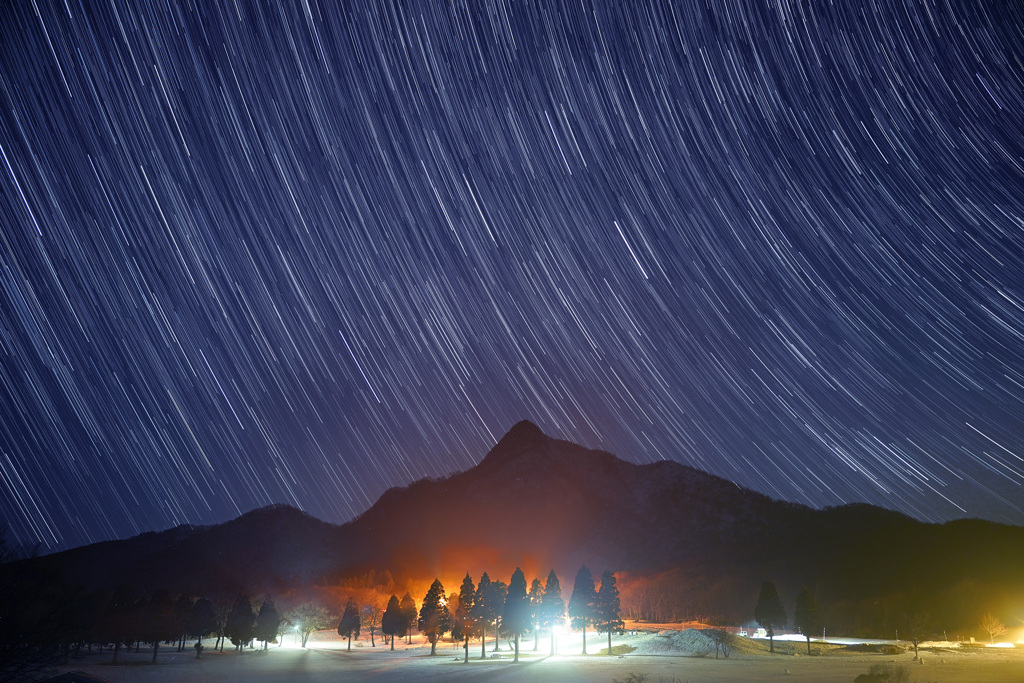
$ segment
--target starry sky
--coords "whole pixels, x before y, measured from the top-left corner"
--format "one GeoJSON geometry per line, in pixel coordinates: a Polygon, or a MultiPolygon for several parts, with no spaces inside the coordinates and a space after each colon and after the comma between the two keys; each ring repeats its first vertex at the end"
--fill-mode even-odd
{"type": "Polygon", "coordinates": [[[0,511],[13,539],[51,551],[183,524],[215,524],[267,503],[289,503],[327,521],[344,522],[364,511],[386,488],[470,468],[519,419],[531,419],[547,432],[639,463],[673,459],[778,497],[818,507],[865,500],[933,522],[972,516],[1024,525],[1024,13],[1015,2],[593,2],[586,0],[407,2],[22,2],[0,5],[0,511]]]}

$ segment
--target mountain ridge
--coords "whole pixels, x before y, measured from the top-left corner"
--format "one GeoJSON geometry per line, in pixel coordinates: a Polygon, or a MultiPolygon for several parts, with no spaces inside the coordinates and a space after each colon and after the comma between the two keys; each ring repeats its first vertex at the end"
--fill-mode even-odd
{"type": "Polygon", "coordinates": [[[38,558],[36,566],[91,587],[109,590],[121,583],[132,583],[140,593],[162,588],[175,592],[227,594],[241,589],[279,593],[300,586],[331,585],[349,576],[382,571],[400,580],[502,573],[518,565],[537,576],[553,568],[565,578],[584,563],[599,571],[606,568],[628,577],[667,576],[676,584],[700,587],[702,609],[740,610],[763,579],[771,577],[791,591],[805,583],[817,586],[824,596],[852,603],[883,594],[929,590],[939,594],[965,582],[1018,585],[1014,572],[1024,564],[1024,529],[977,519],[931,525],[881,507],[859,503],[816,510],[800,504],[782,501],[672,460],[638,464],[547,435],[531,422],[516,423],[475,466],[447,477],[421,480],[389,489],[363,514],[342,526],[324,522],[292,506],[276,504],[252,510],[222,524],[150,532],[122,541],[109,541],[38,558]]]}

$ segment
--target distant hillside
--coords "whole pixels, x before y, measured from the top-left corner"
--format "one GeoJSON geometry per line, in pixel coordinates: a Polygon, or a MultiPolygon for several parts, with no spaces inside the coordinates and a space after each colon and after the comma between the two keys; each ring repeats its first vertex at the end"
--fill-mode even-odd
{"type": "Polygon", "coordinates": [[[459,577],[486,571],[499,577],[520,565],[531,575],[544,575],[552,567],[563,577],[563,591],[582,562],[598,573],[606,567],[634,580],[659,576],[690,587],[695,607],[704,613],[739,614],[751,610],[760,581],[772,577],[784,592],[794,595],[802,583],[816,587],[820,598],[852,613],[866,610],[860,603],[881,596],[933,596],[949,614],[969,619],[978,605],[996,595],[1024,594],[1024,529],[972,519],[933,526],[881,508],[860,504],[820,510],[776,500],[676,462],[634,465],[609,454],[546,436],[530,422],[515,425],[476,467],[444,479],[419,481],[407,487],[390,489],[359,518],[343,526],[329,525],[285,505],[262,508],[219,526],[186,527],[80,548],[35,560],[33,565],[95,587],[109,588],[127,581],[144,591],[159,587],[195,593],[272,590],[325,581],[368,569],[387,570],[399,578],[459,577]]]}
{"type": "Polygon", "coordinates": [[[353,560],[369,563],[382,563],[400,572],[420,567],[442,575],[473,569],[483,561],[504,565],[534,561],[541,566],[577,567],[581,562],[617,570],[660,571],[682,563],[694,566],[716,566],[725,558],[731,564],[762,556],[771,528],[813,513],[808,508],[779,502],[703,472],[670,461],[638,466],[609,454],[548,437],[528,421],[515,425],[476,467],[443,480],[421,480],[408,487],[390,490],[347,529],[359,542],[353,560]]]}
{"type": "Polygon", "coordinates": [[[34,570],[52,576],[65,575],[69,582],[91,588],[110,590],[122,584],[132,585],[141,595],[162,587],[174,593],[187,592],[200,595],[223,594],[230,595],[241,589],[275,591],[282,586],[313,581],[335,570],[344,563],[340,538],[341,527],[323,522],[287,505],[273,505],[252,511],[223,524],[195,527],[185,525],[161,532],[150,532],[125,540],[103,542],[38,558],[30,562],[34,570]]]}

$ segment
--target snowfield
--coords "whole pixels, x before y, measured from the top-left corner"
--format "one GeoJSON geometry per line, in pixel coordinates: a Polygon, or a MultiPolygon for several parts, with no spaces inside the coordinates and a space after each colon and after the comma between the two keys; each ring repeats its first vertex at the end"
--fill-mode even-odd
{"type": "Polygon", "coordinates": [[[647,683],[682,683],[690,681],[843,681],[849,683],[873,665],[907,666],[911,681],[941,681],[945,683],[999,683],[1024,680],[1024,648],[1007,649],[938,647],[921,651],[923,661],[914,661],[913,651],[896,654],[869,651],[875,646],[855,648],[812,641],[813,656],[808,656],[805,641],[775,640],[775,654],[768,654],[768,641],[738,637],[729,658],[716,659],[710,639],[698,630],[639,625],[635,635],[630,632],[612,638],[613,655],[597,654],[607,648],[607,637],[591,632],[587,635],[588,656],[583,656],[580,633],[560,635],[555,657],[548,654],[549,638],[542,636],[535,653],[532,639],[521,642],[519,664],[513,663],[508,643],[502,639],[499,652],[493,652],[493,639],[488,640],[487,659],[480,660],[480,642],[471,643],[469,664],[464,664],[462,647],[445,641],[438,644],[437,655],[431,658],[429,644],[421,637],[414,637],[411,645],[397,642],[395,652],[378,642],[373,648],[365,635],[346,651],[346,642],[330,631],[313,634],[306,649],[298,647],[291,635],[265,652],[256,650],[213,652],[213,639],[204,641],[206,649],[198,661],[192,649],[178,654],[173,647],[160,647],[157,664],[151,664],[152,650],[120,654],[118,665],[111,665],[111,652],[85,654],[73,659],[59,671],[80,671],[112,683],[146,681],[155,683],[181,681],[333,682],[340,680],[392,681],[526,681],[579,682],[623,680],[631,674],[647,674],[647,683]]]}

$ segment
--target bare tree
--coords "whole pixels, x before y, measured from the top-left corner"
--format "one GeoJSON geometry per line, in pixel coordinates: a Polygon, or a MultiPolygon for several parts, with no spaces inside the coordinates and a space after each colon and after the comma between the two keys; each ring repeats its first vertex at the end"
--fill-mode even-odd
{"type": "Polygon", "coordinates": [[[909,638],[914,646],[915,656],[915,661],[919,656],[919,644],[928,637],[931,632],[931,619],[928,613],[921,610],[907,612],[900,620],[900,628],[909,638]]]}
{"type": "Polygon", "coordinates": [[[724,658],[728,658],[734,645],[736,636],[724,629],[710,629],[703,632],[712,639],[711,640],[714,645],[715,651],[715,658],[718,659],[720,651],[724,658]]]}
{"type": "Polygon", "coordinates": [[[994,643],[995,638],[1006,633],[1007,629],[1003,623],[988,611],[982,618],[980,627],[990,635],[990,642],[994,643]]]}
{"type": "Polygon", "coordinates": [[[293,623],[301,638],[301,647],[306,647],[309,636],[313,631],[323,630],[331,627],[338,618],[332,611],[322,604],[310,601],[296,607],[286,613],[286,619],[293,623]]]}
{"type": "Polygon", "coordinates": [[[374,592],[365,598],[365,602],[362,609],[363,617],[363,625],[369,632],[371,639],[371,646],[375,648],[375,631],[380,628],[382,616],[389,600],[387,596],[378,592],[374,592]]]}
{"type": "Polygon", "coordinates": [[[217,638],[214,649],[218,649],[223,652],[225,638],[227,627],[227,623],[231,608],[226,602],[220,602],[215,605],[214,612],[214,621],[217,638]]]}

